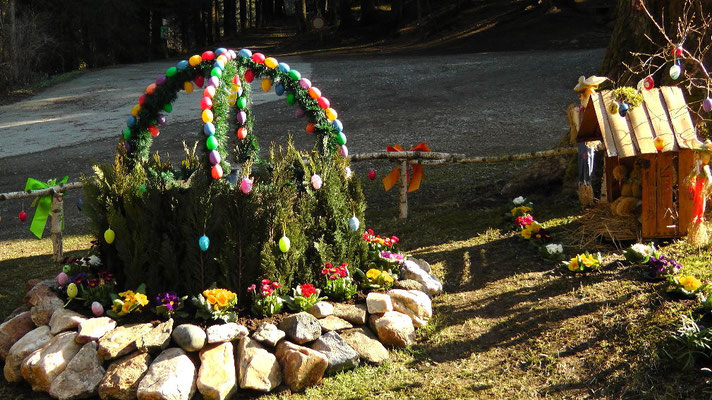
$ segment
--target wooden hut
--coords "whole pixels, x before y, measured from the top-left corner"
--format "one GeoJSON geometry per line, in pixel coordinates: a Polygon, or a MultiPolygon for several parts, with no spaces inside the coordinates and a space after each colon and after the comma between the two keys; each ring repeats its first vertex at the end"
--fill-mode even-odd
{"type": "Polygon", "coordinates": [[[689,148],[697,139],[694,125],[681,89],[677,87],[663,87],[643,91],[643,104],[629,110],[626,116],[610,112],[613,99],[610,91],[595,92],[578,116],[580,120],[574,136],[577,142],[601,141],[605,156],[603,186],[600,190],[610,204],[622,196],[622,183],[614,177],[617,165],[625,165],[629,171],[635,171],[642,190],[637,195],[642,202],[640,219],[642,238],[675,237],[685,235],[692,216],[692,195],[682,183],[694,167],[694,151],[689,148]],[[655,138],[662,138],[663,148],[658,152],[655,145],[655,138]]]}

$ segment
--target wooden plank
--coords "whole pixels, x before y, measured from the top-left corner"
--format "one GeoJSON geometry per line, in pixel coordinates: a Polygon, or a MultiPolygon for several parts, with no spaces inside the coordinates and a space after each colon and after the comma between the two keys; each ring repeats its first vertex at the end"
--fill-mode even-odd
{"type": "Polygon", "coordinates": [[[695,165],[694,156],[694,151],[686,149],[682,149],[679,153],[678,166],[679,183],[678,198],[678,211],[679,215],[678,228],[677,232],[679,236],[687,235],[687,230],[691,222],[693,214],[693,196],[685,182],[686,177],[691,173],[695,165]]]}
{"type": "Polygon", "coordinates": [[[593,103],[593,105],[601,134],[601,137],[605,147],[608,157],[618,157],[618,152],[616,148],[616,144],[611,133],[611,128],[607,116],[607,110],[602,97],[601,93],[595,93],[590,97],[589,104],[593,103]]]}
{"type": "Polygon", "coordinates": [[[613,174],[613,169],[619,165],[620,161],[619,157],[609,157],[605,159],[605,172],[606,194],[606,200],[610,203],[616,200],[620,196],[621,192],[621,186],[619,182],[614,179],[613,174]]]}
{"type": "Polygon", "coordinates": [[[641,166],[642,202],[641,220],[642,228],[642,236],[645,238],[655,237],[655,233],[657,229],[657,223],[656,219],[657,211],[656,207],[657,185],[656,169],[657,169],[657,154],[646,154],[641,156],[643,162],[641,166]]]}
{"type": "Polygon", "coordinates": [[[602,99],[605,106],[606,113],[609,124],[610,132],[616,145],[618,156],[623,158],[634,156],[638,154],[632,140],[629,126],[626,118],[621,116],[617,113],[612,113],[608,112],[614,100],[611,95],[611,91],[606,91],[602,93],[602,99]]]}
{"type": "Polygon", "coordinates": [[[677,182],[676,170],[674,165],[674,161],[677,157],[677,153],[671,152],[658,154],[657,167],[656,171],[658,180],[656,205],[657,211],[657,216],[656,233],[657,237],[671,237],[676,236],[678,211],[673,196],[673,187],[677,182]]]}
{"type": "Polygon", "coordinates": [[[674,86],[663,86],[661,89],[667,108],[675,135],[680,148],[690,148],[689,142],[697,139],[696,131],[691,117],[681,88],[674,86]]]}
{"type": "Polygon", "coordinates": [[[636,107],[629,110],[628,115],[631,127],[639,149],[642,154],[653,154],[658,152],[654,145],[654,137],[653,132],[646,108],[642,106],[636,107]]]}
{"type": "Polygon", "coordinates": [[[663,152],[673,151],[677,151],[679,148],[676,142],[667,112],[667,107],[663,101],[662,95],[659,89],[657,88],[650,90],[645,90],[642,92],[644,100],[644,105],[647,109],[648,114],[655,137],[663,137],[664,143],[663,152]]]}

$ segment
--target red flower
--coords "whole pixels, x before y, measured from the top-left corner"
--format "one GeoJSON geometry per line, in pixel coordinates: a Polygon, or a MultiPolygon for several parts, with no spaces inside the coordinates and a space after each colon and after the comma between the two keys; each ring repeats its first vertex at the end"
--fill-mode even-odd
{"type": "Polygon", "coordinates": [[[263,279],[261,282],[262,285],[268,285],[272,282],[271,281],[267,279],[263,279]]]}
{"type": "Polygon", "coordinates": [[[100,279],[98,278],[92,278],[87,281],[89,287],[93,288],[99,286],[100,282],[100,279]]]}
{"type": "Polygon", "coordinates": [[[371,229],[367,229],[366,232],[368,232],[369,235],[373,235],[374,233],[375,232],[371,229]]]}
{"type": "Polygon", "coordinates": [[[281,284],[280,283],[275,281],[276,282],[272,282],[272,287],[275,289],[277,289],[281,287],[281,284]]]}
{"type": "Polygon", "coordinates": [[[325,268],[329,269],[332,268],[332,263],[328,262],[325,264],[325,268]]]}
{"type": "Polygon", "coordinates": [[[300,286],[301,291],[303,296],[307,298],[316,293],[316,288],[311,284],[304,284],[300,286]]]}
{"type": "Polygon", "coordinates": [[[329,269],[325,268],[323,270],[322,268],[321,274],[324,275],[328,274],[329,273],[329,269]]]}
{"type": "Polygon", "coordinates": [[[339,278],[337,275],[332,275],[328,277],[330,278],[329,279],[331,280],[335,280],[339,278]]]}

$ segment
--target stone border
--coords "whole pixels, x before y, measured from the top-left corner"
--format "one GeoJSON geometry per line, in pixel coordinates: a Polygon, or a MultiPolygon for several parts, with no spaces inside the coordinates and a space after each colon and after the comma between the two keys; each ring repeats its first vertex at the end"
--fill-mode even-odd
{"type": "Polygon", "coordinates": [[[386,346],[403,347],[414,344],[416,328],[425,326],[433,314],[430,296],[442,292],[440,281],[430,273],[429,265],[421,260],[407,259],[402,267],[402,276],[408,277],[387,293],[369,292],[365,304],[318,303],[308,311],[287,316],[278,325],[264,323],[251,333],[244,326],[233,323],[214,325],[206,329],[190,324],[174,325],[173,320],[157,323],[142,323],[117,326],[117,322],[107,317],[90,318],[65,308],[52,289],[53,281],[29,282],[24,309],[17,309],[0,327],[0,356],[5,362],[3,373],[8,382],[28,381],[34,391],[44,391],[54,398],[63,400],[98,396],[102,399],[190,399],[198,391],[206,399],[226,399],[241,389],[269,392],[283,386],[296,393],[321,382],[324,376],[355,368],[361,363],[379,364],[390,358],[386,346]]]}

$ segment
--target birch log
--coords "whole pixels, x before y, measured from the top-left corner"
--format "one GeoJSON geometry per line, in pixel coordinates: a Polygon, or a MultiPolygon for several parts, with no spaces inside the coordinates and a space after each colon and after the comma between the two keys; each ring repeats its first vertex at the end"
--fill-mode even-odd
{"type": "Polygon", "coordinates": [[[53,245],[53,260],[56,262],[61,262],[63,258],[63,241],[62,230],[63,208],[63,196],[61,193],[57,193],[52,196],[51,213],[51,224],[50,228],[52,245],[53,245]]]}
{"type": "Polygon", "coordinates": [[[402,219],[407,219],[408,211],[407,200],[408,178],[407,180],[408,172],[408,166],[407,161],[403,160],[400,164],[400,182],[399,203],[399,207],[400,211],[399,218],[402,219]]]}

